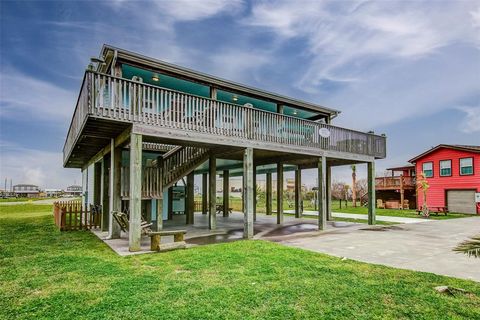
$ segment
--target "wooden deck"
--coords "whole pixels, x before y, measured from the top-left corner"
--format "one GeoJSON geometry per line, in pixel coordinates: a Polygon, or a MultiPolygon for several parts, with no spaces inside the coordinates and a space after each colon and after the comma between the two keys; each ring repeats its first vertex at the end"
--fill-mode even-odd
{"type": "Polygon", "coordinates": [[[318,156],[335,156],[359,160],[384,158],[386,154],[386,138],[372,133],[366,133],[293,117],[183,93],[87,70],[63,150],[64,167],[80,167],[113,138],[129,128],[136,133],[178,143],[175,139],[200,143],[253,148],[265,150],[273,150],[318,156]],[[75,152],[78,148],[82,152],[75,152]]]}
{"type": "Polygon", "coordinates": [[[376,190],[390,190],[411,189],[415,189],[415,181],[414,177],[399,176],[395,176],[393,177],[377,177],[375,180],[375,186],[376,190]]]}

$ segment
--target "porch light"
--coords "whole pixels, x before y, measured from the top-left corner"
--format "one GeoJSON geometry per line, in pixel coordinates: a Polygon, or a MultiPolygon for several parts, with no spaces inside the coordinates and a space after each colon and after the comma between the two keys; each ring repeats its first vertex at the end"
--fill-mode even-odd
{"type": "Polygon", "coordinates": [[[235,95],[233,95],[232,99],[234,102],[238,101],[238,97],[235,95]]]}
{"type": "Polygon", "coordinates": [[[295,109],[294,108],[293,115],[297,115],[297,110],[295,109]]]}
{"type": "Polygon", "coordinates": [[[155,73],[152,75],[152,80],[156,82],[157,82],[161,79],[159,79],[159,75],[155,73]]]}

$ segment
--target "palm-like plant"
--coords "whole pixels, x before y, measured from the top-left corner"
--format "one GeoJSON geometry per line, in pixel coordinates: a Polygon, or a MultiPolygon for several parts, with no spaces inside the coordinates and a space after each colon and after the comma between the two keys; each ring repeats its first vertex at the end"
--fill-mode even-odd
{"type": "Polygon", "coordinates": [[[476,258],[480,258],[480,234],[476,235],[476,236],[472,237],[468,240],[462,242],[456,247],[452,250],[454,251],[466,254],[466,255],[475,257],[476,258]]]}
{"type": "Polygon", "coordinates": [[[423,196],[422,214],[423,216],[428,218],[429,216],[429,211],[427,203],[427,192],[429,188],[429,184],[423,172],[420,172],[420,173],[417,178],[416,184],[417,190],[417,192],[422,192],[423,196]]]}

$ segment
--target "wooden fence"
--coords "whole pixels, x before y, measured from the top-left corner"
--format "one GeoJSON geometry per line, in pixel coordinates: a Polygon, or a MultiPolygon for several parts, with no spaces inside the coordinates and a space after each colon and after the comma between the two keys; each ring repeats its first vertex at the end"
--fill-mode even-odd
{"type": "Polygon", "coordinates": [[[97,206],[90,206],[90,208],[82,208],[82,203],[78,200],[71,201],[58,201],[54,203],[53,210],[54,220],[56,225],[60,231],[85,230],[95,229],[100,227],[101,215],[101,209],[97,206]]]}

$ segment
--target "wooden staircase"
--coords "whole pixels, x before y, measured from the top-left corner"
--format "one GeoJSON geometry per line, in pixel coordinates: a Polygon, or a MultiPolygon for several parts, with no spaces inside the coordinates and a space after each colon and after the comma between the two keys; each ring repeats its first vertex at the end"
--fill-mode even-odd
{"type": "MultiPolygon", "coordinates": [[[[177,146],[153,161],[151,166],[143,168],[142,181],[142,199],[152,199],[150,198],[160,199],[163,197],[163,190],[170,187],[182,178],[190,173],[201,164],[209,158],[209,149],[205,148],[177,146]]],[[[130,177],[130,166],[123,166],[121,172],[121,195],[123,199],[129,199],[130,177]]]]}

